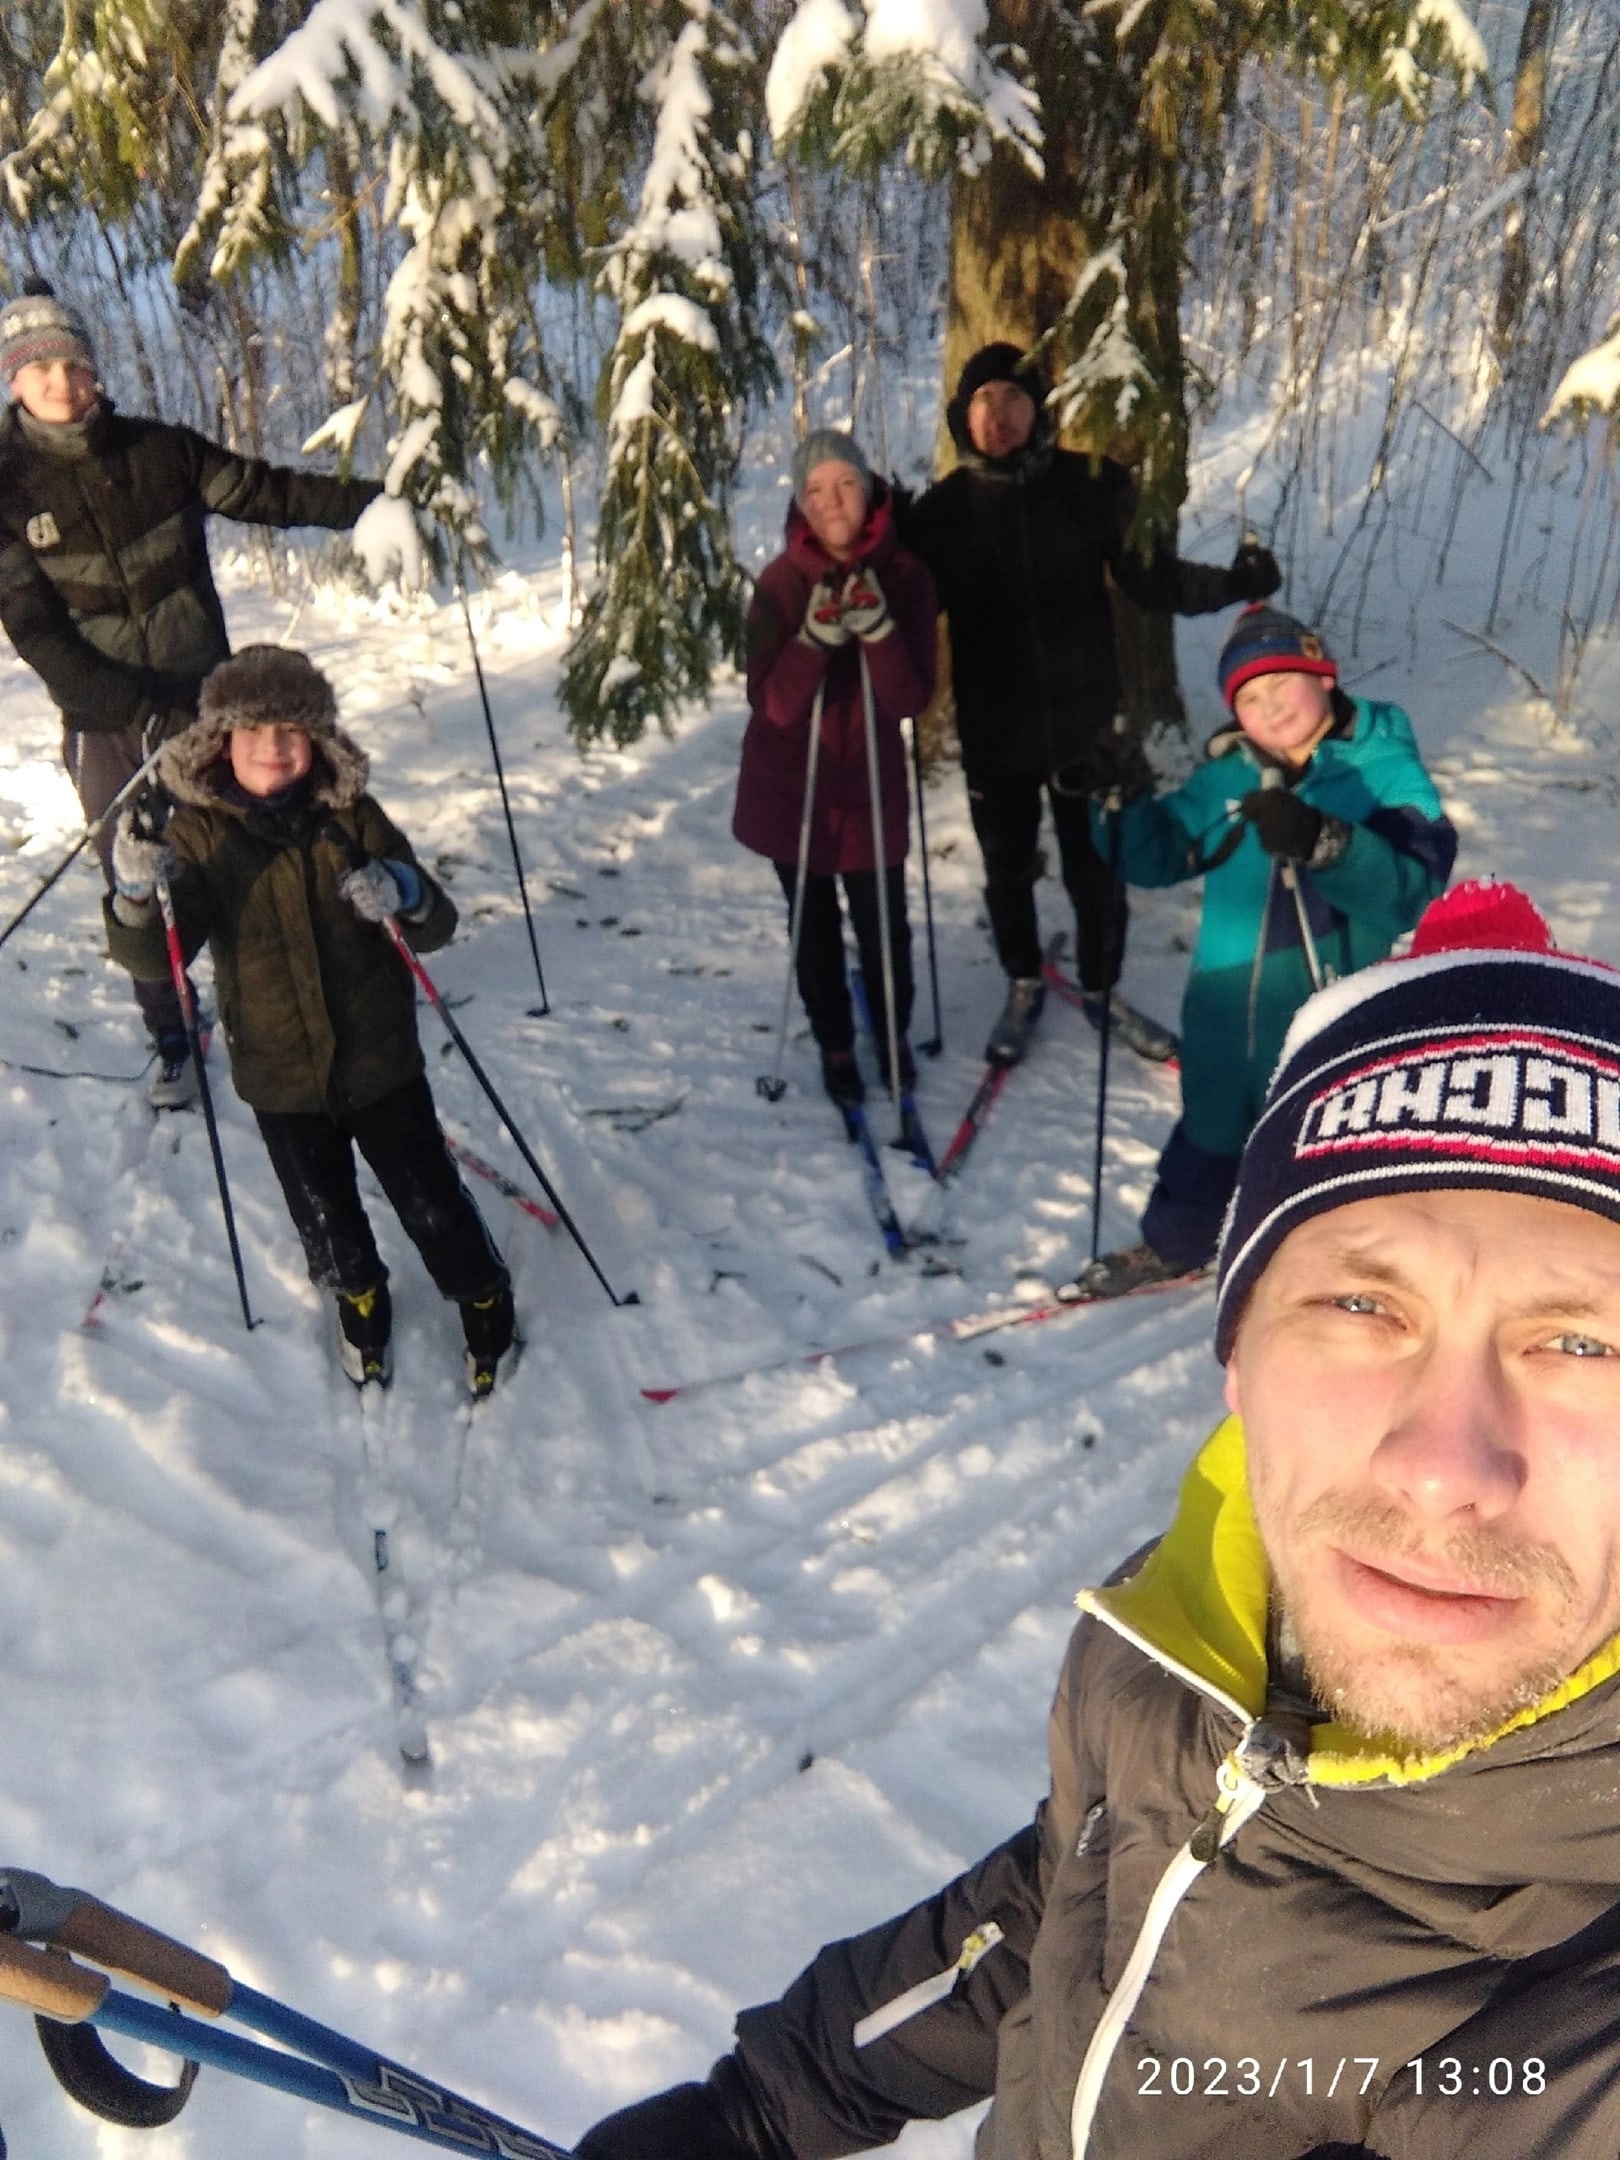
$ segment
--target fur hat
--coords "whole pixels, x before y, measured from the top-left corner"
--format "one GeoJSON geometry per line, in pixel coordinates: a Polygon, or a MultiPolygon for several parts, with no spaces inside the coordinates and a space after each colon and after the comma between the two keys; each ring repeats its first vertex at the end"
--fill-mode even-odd
{"type": "Polygon", "coordinates": [[[315,739],[329,739],[335,731],[337,709],[332,684],[303,652],[262,643],[245,647],[214,668],[202,684],[199,707],[200,718],[223,734],[237,728],[279,724],[301,728],[315,739]]]}
{"type": "Polygon", "coordinates": [[[159,767],[160,784],[178,801],[203,805],[213,799],[210,771],[225,751],[232,730],[278,724],[303,729],[320,748],[324,772],[315,785],[315,800],[334,808],[348,807],[365,792],[370,762],[354,740],[338,727],[335,695],[330,681],[303,652],[277,646],[255,645],[243,648],[213,669],[202,684],[199,719],[163,747],[159,767]]]}
{"type": "Polygon", "coordinates": [[[1236,692],[1247,682],[1268,673],[1289,672],[1315,675],[1337,684],[1339,668],[1320,636],[1289,615],[1262,602],[1245,608],[1228,636],[1217,664],[1220,689],[1229,709],[1233,709],[1236,692]]]}
{"type": "Polygon", "coordinates": [[[1289,1030],[1262,1114],[1245,1147],[1218,1257],[1216,1350],[1228,1359],[1244,1306],[1274,1252],[1293,1228],[1312,1217],[1356,1200],[1442,1187],[1505,1191],[1564,1202],[1620,1223],[1620,974],[1600,962],[1558,952],[1545,920],[1517,887],[1484,879],[1463,884],[1432,904],[1419,923],[1407,958],[1370,965],[1325,988],[1302,1005],[1289,1030]]]}
{"type": "Polygon", "coordinates": [[[21,294],[0,307],[0,378],[9,386],[23,366],[57,360],[76,362],[95,371],[96,364],[88,330],[76,312],[56,298],[52,286],[38,278],[26,281],[21,294]]]}
{"type": "Polygon", "coordinates": [[[802,506],[805,488],[811,472],[823,463],[840,462],[851,468],[860,480],[869,504],[874,492],[874,477],[868,462],[851,435],[831,428],[818,428],[809,432],[795,449],[791,468],[795,501],[802,506]]]}

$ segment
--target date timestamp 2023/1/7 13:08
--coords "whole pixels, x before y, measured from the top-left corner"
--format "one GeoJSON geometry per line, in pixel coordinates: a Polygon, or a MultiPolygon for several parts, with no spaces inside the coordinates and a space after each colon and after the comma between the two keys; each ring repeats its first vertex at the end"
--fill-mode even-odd
{"type": "MultiPolygon", "coordinates": [[[[1282,2058],[1271,2064],[1251,2056],[1235,2058],[1179,2056],[1145,2056],[1137,2062],[1138,2096],[1165,2098],[1278,2098],[1286,2091],[1313,2098],[1362,2097],[1381,2089],[1382,2057],[1282,2058]]],[[[1545,2091],[1547,2074],[1544,2059],[1496,2057],[1477,2063],[1448,2055],[1412,2058],[1397,2066],[1391,2077],[1410,2075],[1417,2096],[1503,2098],[1516,2094],[1534,2097],[1545,2091]]]]}

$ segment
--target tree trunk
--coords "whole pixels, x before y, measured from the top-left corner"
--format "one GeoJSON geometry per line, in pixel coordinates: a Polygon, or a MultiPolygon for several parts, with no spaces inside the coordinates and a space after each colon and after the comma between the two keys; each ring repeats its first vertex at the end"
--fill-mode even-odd
{"type": "MultiPolygon", "coordinates": [[[[1186,427],[1179,313],[1183,236],[1179,134],[1172,86],[1149,83],[1111,115],[1093,72],[1083,87],[1077,80],[1072,35],[1044,0],[997,0],[991,11],[993,36],[1023,46],[1042,99],[1045,172],[1039,179],[1012,153],[999,145],[978,173],[953,180],[949,289],[944,350],[944,391],[948,400],[965,359],[984,343],[1003,338],[1026,347],[1058,321],[1072,295],[1077,275],[1105,236],[1098,217],[1127,202],[1133,209],[1124,243],[1131,288],[1132,333],[1163,391],[1171,422],[1142,434],[1116,427],[1103,437],[1065,430],[1064,447],[1113,455],[1138,474],[1156,531],[1175,541],[1175,514],[1186,494],[1186,427]]],[[[1148,615],[1114,593],[1116,636],[1127,713],[1138,728],[1183,717],[1170,620],[1148,615]]],[[[945,470],[953,449],[942,425],[938,463],[945,470]]]]}
{"type": "Polygon", "coordinates": [[[1529,175],[1523,190],[1508,207],[1505,219],[1501,270],[1495,311],[1494,334],[1498,354],[1505,360],[1517,332],[1532,276],[1526,231],[1528,202],[1534,183],[1534,170],[1539,157],[1545,119],[1547,63],[1556,14],[1556,0],[1528,0],[1515,69],[1513,103],[1505,163],[1506,176],[1529,175]]]}

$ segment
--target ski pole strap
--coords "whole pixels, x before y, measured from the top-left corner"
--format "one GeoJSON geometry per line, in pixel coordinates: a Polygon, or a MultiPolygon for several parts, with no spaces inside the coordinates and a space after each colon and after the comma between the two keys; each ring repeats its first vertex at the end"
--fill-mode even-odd
{"type": "Polygon", "coordinates": [[[77,1966],[62,1950],[37,1948],[8,1937],[0,1937],[0,1998],[18,2003],[41,2016],[74,2023],[95,2015],[110,1990],[106,1976],[77,1966]]]}
{"type": "Polygon", "coordinates": [[[226,1967],[87,1893],[55,1883],[31,1870],[0,1868],[0,1923],[8,1917],[12,1936],[43,1942],[149,1987],[159,1995],[210,2016],[222,2015],[230,2005],[234,1986],[226,1967]]]}

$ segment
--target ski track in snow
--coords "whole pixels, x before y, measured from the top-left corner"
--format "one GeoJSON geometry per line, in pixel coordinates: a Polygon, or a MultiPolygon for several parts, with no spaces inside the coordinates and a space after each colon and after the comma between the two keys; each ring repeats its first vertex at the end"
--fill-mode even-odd
{"type": "MultiPolygon", "coordinates": [[[[569,1245],[472,1181],[514,1269],[528,1351],[509,1385],[473,1417],[464,1411],[458,1331],[379,1199],[374,1209],[398,1304],[398,1380],[374,1415],[375,1463],[248,1114],[212,1062],[257,1329],[242,1330],[200,1116],[150,1120],[139,1084],[31,1076],[24,1064],[133,1076],[145,1055],[128,989],[103,961],[94,877],[76,870],[0,957],[0,1669],[5,1672],[0,1857],[82,1884],[224,1959],[238,1975],[554,2137],[712,2059],[737,2005],[775,1992],[821,1940],[898,1911],[1024,1821],[1043,1788],[1044,1716],[1078,1589],[1160,1528],[1189,1455],[1221,1410],[1207,1289],[1091,1311],[973,1345],[916,1340],[651,1406],[636,1391],[970,1311],[1076,1259],[1087,1244],[1096,1040],[1077,1013],[1051,1004],[1029,1063],[1010,1082],[946,1211],[961,1280],[886,1261],[798,1017],[781,1104],[760,1102],[786,960],[772,873],[728,835],[742,705],[733,685],[670,740],[577,758],[555,709],[556,575],[507,573],[475,604],[554,1011],[530,1020],[536,993],[459,612],[307,600],[293,633],[333,675],[381,799],[451,885],[463,929],[428,965],[616,1286],[644,1302],[615,1311],[569,1245]],[[385,1519],[435,1763],[429,1783],[401,1779],[369,1536],[385,1519]],[[91,1333],[78,1325],[110,1254],[120,1279],[91,1333]]],[[[1460,870],[1523,876],[1569,942],[1620,958],[1608,902],[1613,792],[1601,749],[1442,669],[1374,687],[1409,704],[1464,839],[1460,870]]],[[[955,775],[930,793],[947,1048],[918,1091],[936,1149],[965,1108],[1001,983],[977,919],[977,859],[955,775]]],[[[9,654],[2,659],[0,914],[18,906],[76,825],[45,697],[9,654]]],[[[213,2072],[162,2144],[173,2155],[378,2153],[380,2135],[213,2072]]],[[[19,2015],[0,2071],[0,2105],[14,2154],[48,2160],[143,2151],[141,2135],[97,2127],[56,2093],[19,2015]]],[[[1113,1059],[1106,1242],[1129,1237],[1176,1110],[1174,1081],[1122,1054],[1113,1059]]],[[[1127,993],[1172,1018],[1198,901],[1189,889],[1138,900],[1127,993]]],[[[429,1067],[445,1122],[523,1184],[529,1176],[428,1011],[429,1067]]],[[[235,576],[225,579],[236,641],[282,635],[292,610],[235,576]]],[[[908,2130],[911,2160],[966,2160],[971,2121],[908,2130]]],[[[1221,624],[1186,629],[1187,681],[1206,681],[1221,624]]],[[[903,1217],[926,1188],[891,1157],[903,1217]]]]}

